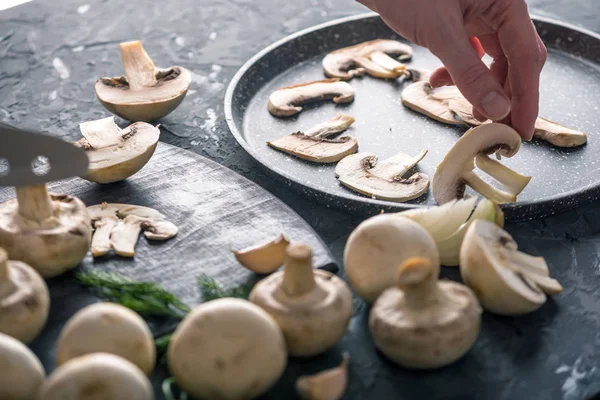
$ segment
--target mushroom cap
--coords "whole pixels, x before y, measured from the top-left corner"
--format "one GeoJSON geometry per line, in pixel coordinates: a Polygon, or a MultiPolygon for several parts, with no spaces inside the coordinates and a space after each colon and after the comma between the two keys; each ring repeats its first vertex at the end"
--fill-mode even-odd
{"type": "Polygon", "coordinates": [[[450,101],[460,94],[456,87],[445,87],[433,89],[428,80],[419,80],[404,88],[401,95],[403,105],[413,110],[445,124],[456,125],[463,125],[461,121],[456,119],[454,113],[450,110],[449,105],[450,101]]]}
{"type": "Polygon", "coordinates": [[[351,234],[346,244],[344,252],[344,268],[350,285],[358,295],[370,304],[387,288],[394,285],[398,266],[408,259],[414,257],[424,257],[439,269],[439,255],[435,242],[429,233],[417,223],[407,218],[394,214],[382,214],[368,219],[360,224],[351,234]]]}
{"type": "Polygon", "coordinates": [[[330,272],[321,270],[314,270],[313,274],[316,285],[310,292],[297,296],[291,297],[283,290],[282,283],[284,276],[284,271],[279,271],[258,282],[253,289],[250,295],[249,300],[269,313],[277,322],[285,337],[289,355],[299,357],[308,357],[320,354],[335,345],[346,332],[352,313],[352,294],[344,281],[330,272]]]}
{"type": "Polygon", "coordinates": [[[102,105],[113,113],[132,122],[143,121],[155,121],[171,113],[183,101],[191,82],[191,73],[186,69],[179,66],[174,66],[169,68],[156,71],[157,85],[144,87],[135,90],[130,88],[126,77],[102,78],[95,83],[95,92],[102,105]]]}
{"type": "Polygon", "coordinates": [[[248,400],[256,398],[269,389],[283,373],[287,362],[287,355],[284,337],[278,325],[270,315],[259,307],[245,300],[230,298],[223,298],[204,303],[193,309],[178,326],[171,340],[168,351],[168,361],[169,369],[182,389],[192,396],[200,398],[226,400],[248,400]]]}
{"type": "Polygon", "coordinates": [[[6,261],[6,281],[0,281],[0,332],[13,337],[27,344],[34,340],[42,330],[47,320],[50,302],[48,288],[42,277],[32,268],[23,262],[15,261],[8,261],[7,253],[0,247],[0,269],[3,268],[2,264],[6,261]]]}
{"type": "MultiPolygon", "coordinates": [[[[144,122],[136,122],[121,131],[114,123],[114,117],[105,118],[107,127],[114,126],[118,131],[108,131],[104,138],[100,137],[94,140],[89,136],[75,143],[84,149],[88,156],[90,163],[85,179],[98,183],[110,183],[124,180],[138,172],[151,158],[156,148],[161,133],[158,128],[144,122]]],[[[85,137],[86,124],[95,123],[99,121],[93,121],[79,125],[85,137]]]]}
{"type": "MultiPolygon", "coordinates": [[[[361,194],[374,198],[385,200],[401,202],[408,201],[419,197],[426,192],[429,186],[429,177],[423,173],[416,173],[407,178],[401,178],[404,174],[418,163],[428,153],[424,151],[418,157],[411,157],[401,152],[392,158],[399,160],[389,164],[390,169],[396,169],[398,173],[395,177],[389,178],[387,174],[378,176],[377,171],[378,162],[376,154],[364,152],[350,155],[344,158],[336,165],[335,174],[341,184],[361,194]]],[[[378,165],[386,163],[386,159],[378,165]]]]}
{"type": "Polygon", "coordinates": [[[35,399],[39,389],[42,385],[44,381],[45,373],[44,369],[40,361],[30,349],[20,341],[10,336],[0,333],[0,372],[0,398],[4,400],[30,400],[35,399]]]}
{"type": "Polygon", "coordinates": [[[479,332],[481,319],[481,309],[473,292],[466,286],[450,281],[437,282],[438,298],[435,304],[423,309],[413,309],[407,306],[403,289],[395,287],[389,288],[375,301],[369,316],[369,326],[376,347],[392,360],[402,366],[415,369],[432,369],[445,366],[461,358],[473,345],[479,332]]]}
{"type": "Polygon", "coordinates": [[[74,196],[50,194],[53,207],[53,216],[41,222],[30,221],[19,214],[19,206],[16,198],[0,204],[0,246],[6,250],[10,259],[24,262],[32,267],[45,278],[54,277],[76,267],[86,255],[90,247],[92,230],[88,213],[86,207],[83,202],[74,196]]]}
{"type": "Polygon", "coordinates": [[[275,91],[269,96],[268,109],[271,114],[278,117],[286,117],[294,115],[302,111],[301,105],[313,102],[332,99],[334,103],[348,103],[354,101],[355,90],[349,84],[338,79],[327,79],[302,83],[283,87],[275,91]]]}
{"type": "Polygon", "coordinates": [[[521,139],[518,133],[508,125],[497,123],[489,123],[470,129],[457,141],[437,167],[433,177],[432,186],[432,192],[435,200],[440,205],[458,198],[464,198],[465,182],[462,176],[465,172],[474,170],[474,158],[479,154],[490,154],[495,152],[501,156],[509,158],[516,154],[520,147],[521,139]]]}
{"type": "Polygon", "coordinates": [[[115,355],[106,353],[95,353],[73,359],[54,371],[43,385],[39,395],[39,400],[63,400],[67,399],[88,400],[104,399],[119,400],[154,400],[154,395],[150,380],[136,366],[127,360],[115,355]]]}
{"type": "Polygon", "coordinates": [[[482,306],[488,311],[502,315],[521,315],[535,311],[545,303],[547,297],[543,290],[526,277],[524,273],[511,264],[511,253],[518,253],[517,245],[513,238],[505,231],[494,224],[483,220],[476,220],[469,228],[463,241],[460,254],[460,270],[464,283],[474,290],[482,306]]]}
{"type": "Polygon", "coordinates": [[[146,322],[135,312],[123,306],[112,303],[96,303],[79,310],[67,323],[63,328],[59,337],[56,350],[56,365],[61,366],[70,360],[83,355],[94,353],[108,353],[117,355],[126,359],[134,364],[147,375],[151,374],[155,365],[155,347],[152,334],[146,322]]]}

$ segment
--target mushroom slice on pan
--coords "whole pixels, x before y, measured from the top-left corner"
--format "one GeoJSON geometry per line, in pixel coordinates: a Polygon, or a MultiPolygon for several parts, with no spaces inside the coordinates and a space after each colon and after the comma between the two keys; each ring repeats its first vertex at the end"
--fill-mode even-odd
{"type": "Polygon", "coordinates": [[[335,139],[331,138],[344,131],[356,121],[352,116],[341,113],[338,113],[335,118],[315,126],[305,132],[297,132],[267,143],[271,147],[302,159],[318,163],[331,163],[339,161],[348,155],[356,152],[358,148],[358,142],[356,138],[348,135],[335,139]]]}
{"type": "Polygon", "coordinates": [[[156,148],[161,131],[156,127],[144,122],[137,122],[122,130],[114,123],[114,116],[80,124],[80,129],[84,138],[74,143],[86,151],[90,160],[90,164],[87,174],[84,178],[90,181],[98,183],[110,183],[124,180],[136,173],[150,160],[156,148]]]}
{"type": "Polygon", "coordinates": [[[405,65],[399,61],[409,60],[412,56],[412,48],[409,46],[398,41],[392,40],[377,39],[333,51],[325,56],[322,63],[324,72],[328,77],[349,80],[356,76],[362,76],[366,73],[375,77],[384,78],[395,78],[404,75],[405,65]]]}
{"type": "Polygon", "coordinates": [[[294,115],[302,111],[302,105],[312,102],[327,100],[332,99],[334,103],[348,103],[354,100],[355,91],[350,84],[337,79],[322,80],[309,82],[283,87],[273,92],[269,97],[268,108],[269,112],[275,116],[282,117],[286,117],[294,115]]]}
{"type": "Polygon", "coordinates": [[[152,208],[118,203],[101,203],[103,204],[87,207],[95,231],[92,241],[92,255],[96,257],[106,255],[112,248],[116,254],[125,257],[133,257],[135,253],[135,248],[140,232],[144,231],[144,236],[150,240],[166,240],[175,236],[178,230],[176,226],[167,220],[165,216],[152,208]]]}
{"type": "Polygon", "coordinates": [[[428,151],[424,150],[414,158],[402,152],[384,161],[378,162],[376,155],[371,153],[360,153],[348,156],[341,160],[335,168],[335,174],[341,184],[359,193],[375,198],[399,202],[408,201],[419,197],[427,191],[429,184],[429,179],[426,174],[416,173],[408,178],[402,178],[406,173],[420,162],[428,151]]]}
{"type": "Polygon", "coordinates": [[[488,155],[495,152],[497,156],[512,157],[519,151],[521,140],[519,134],[507,125],[494,123],[489,123],[469,130],[459,139],[446,155],[437,168],[433,178],[432,189],[434,198],[438,204],[443,204],[455,199],[464,197],[465,185],[469,186],[488,199],[499,204],[516,201],[518,195],[530,181],[531,177],[522,175],[505,166],[496,160],[490,159],[488,155]],[[506,187],[506,191],[497,189],[486,182],[473,171],[475,164],[481,169],[506,187]]]}
{"type": "Polygon", "coordinates": [[[130,121],[152,121],[160,119],[174,110],[183,101],[191,82],[191,74],[183,67],[175,66],[165,69],[157,68],[144,49],[140,41],[120,43],[121,56],[126,76],[99,79],[95,85],[95,92],[101,103],[111,112],[130,121]]]}

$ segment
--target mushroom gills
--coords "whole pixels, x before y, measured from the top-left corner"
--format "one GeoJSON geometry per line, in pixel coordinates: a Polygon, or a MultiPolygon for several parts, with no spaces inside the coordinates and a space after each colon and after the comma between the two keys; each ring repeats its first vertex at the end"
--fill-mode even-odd
{"type": "Polygon", "coordinates": [[[348,352],[344,352],[341,364],[337,367],[326,370],[311,376],[300,376],[296,382],[296,390],[300,398],[304,400],[339,400],[343,395],[346,389],[348,377],[347,370],[350,357],[348,352]]]}
{"type": "Polygon", "coordinates": [[[360,153],[348,156],[341,160],[335,168],[335,175],[343,185],[359,193],[374,198],[399,202],[408,201],[421,196],[427,191],[429,184],[429,179],[426,174],[417,172],[408,178],[402,178],[406,173],[417,165],[427,154],[427,150],[423,150],[416,156],[412,157],[404,153],[399,153],[389,159],[378,162],[376,155],[371,153],[360,153]]]}
{"type": "Polygon", "coordinates": [[[334,103],[338,104],[351,102],[354,100],[355,90],[346,82],[341,81],[335,77],[334,79],[321,80],[292,85],[281,88],[275,91],[269,96],[268,109],[271,114],[278,117],[286,117],[294,115],[302,111],[302,105],[313,102],[322,101],[332,99],[334,103]]]}
{"type": "Polygon", "coordinates": [[[81,123],[79,127],[84,138],[74,144],[85,150],[90,161],[88,171],[84,178],[90,181],[100,183],[110,183],[123,180],[138,172],[151,158],[156,148],[161,133],[158,128],[144,122],[137,122],[122,130],[114,123],[114,116],[103,119],[81,123]]]}
{"type": "Polygon", "coordinates": [[[278,237],[265,243],[254,246],[237,251],[232,249],[233,254],[240,264],[254,272],[261,274],[268,274],[273,272],[283,264],[285,259],[285,251],[290,242],[284,235],[279,235],[278,237]]]}
{"type": "Polygon", "coordinates": [[[352,116],[342,113],[338,113],[333,119],[317,125],[305,132],[297,132],[267,143],[271,147],[286,153],[308,161],[319,163],[331,163],[338,162],[346,156],[356,152],[358,148],[358,140],[353,136],[348,135],[337,139],[330,139],[334,136],[344,131],[353,124],[355,120],[352,116]]]}

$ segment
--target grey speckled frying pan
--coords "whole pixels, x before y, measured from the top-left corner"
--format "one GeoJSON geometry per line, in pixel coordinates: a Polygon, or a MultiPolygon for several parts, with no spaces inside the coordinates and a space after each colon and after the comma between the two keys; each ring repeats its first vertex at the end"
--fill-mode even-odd
{"type": "MultiPolygon", "coordinates": [[[[333,117],[339,110],[353,115],[358,121],[347,131],[358,138],[361,151],[374,152],[382,159],[401,151],[414,155],[426,147],[430,151],[418,168],[432,177],[436,166],[466,128],[449,126],[433,121],[402,106],[400,94],[407,82],[378,80],[370,77],[356,78],[349,82],[356,90],[356,99],[351,105],[335,105],[329,102],[308,106],[296,117],[281,119],[273,117],[267,110],[268,95],[279,87],[324,78],[321,61],[326,52],[375,38],[399,38],[375,15],[370,13],[337,20],[299,32],[269,46],[246,63],[230,83],[225,100],[226,118],[232,133],[243,148],[262,165],[290,187],[315,200],[358,214],[374,214],[381,210],[394,211],[436,204],[430,192],[418,199],[405,204],[377,200],[359,195],[340,185],[334,177],[334,165],[320,165],[312,164],[273,150],[266,145],[267,141],[300,130],[304,130],[333,117]]],[[[505,159],[505,163],[519,172],[533,176],[532,181],[519,197],[519,202],[503,206],[508,220],[532,219],[567,210],[600,197],[600,47],[600,35],[569,25],[544,18],[535,17],[534,21],[539,33],[549,50],[548,60],[542,75],[540,115],[589,134],[588,144],[578,149],[562,149],[540,142],[524,143],[519,153],[513,159],[505,159]]],[[[410,67],[435,68],[440,61],[425,49],[415,46],[410,67]]]]}

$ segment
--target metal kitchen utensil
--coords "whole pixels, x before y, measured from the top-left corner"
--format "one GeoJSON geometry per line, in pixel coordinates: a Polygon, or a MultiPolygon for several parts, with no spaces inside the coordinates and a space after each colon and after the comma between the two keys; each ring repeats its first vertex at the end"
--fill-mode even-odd
{"type": "Polygon", "coordinates": [[[89,160],[84,150],[60,139],[44,134],[28,131],[5,125],[0,124],[0,186],[17,186],[38,185],[67,178],[84,175],[88,171],[89,160]],[[46,165],[34,169],[34,161],[46,158],[46,165]],[[4,158],[8,163],[8,170],[2,168],[4,158]]]}

